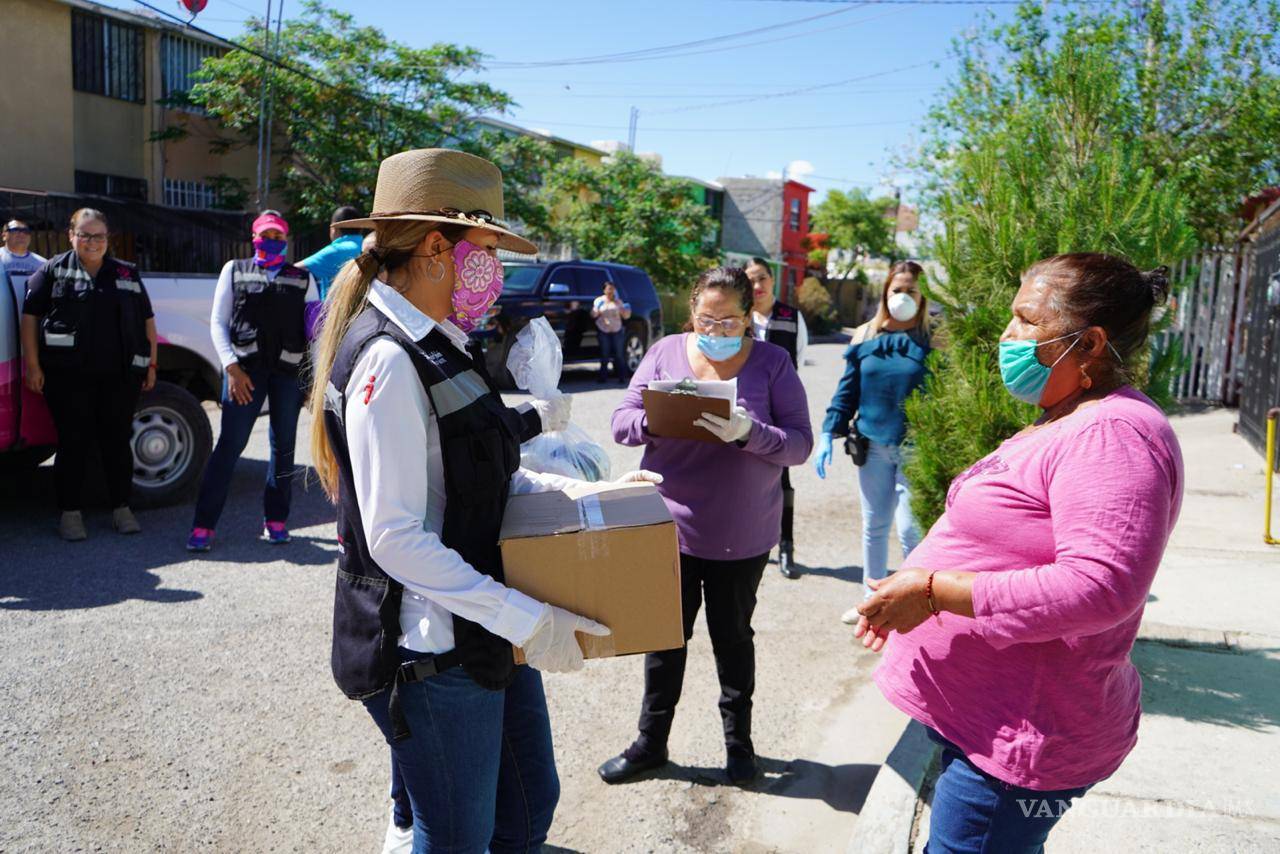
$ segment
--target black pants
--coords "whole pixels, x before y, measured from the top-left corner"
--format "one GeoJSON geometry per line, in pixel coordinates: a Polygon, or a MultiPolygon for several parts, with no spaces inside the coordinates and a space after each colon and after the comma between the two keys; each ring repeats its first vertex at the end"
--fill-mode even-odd
{"type": "MultiPolygon", "coordinates": [[[[751,715],[755,676],[754,633],[750,623],[756,602],[756,594],[768,557],[768,553],[754,557],[729,561],[703,559],[681,554],[681,582],[685,639],[690,640],[697,614],[705,596],[708,627],[721,687],[720,707],[727,749],[732,751],[753,750],[751,739],[751,715]]],[[[665,748],[681,693],[687,658],[687,646],[679,649],[647,654],[645,665],[645,688],[639,725],[639,745],[646,750],[657,751],[665,748]]]]}
{"type": "Polygon", "coordinates": [[[54,464],[57,503],[62,511],[77,511],[83,509],[83,493],[90,448],[94,445],[98,447],[112,508],[127,506],[130,502],[133,468],[131,443],[133,418],[140,392],[142,377],[135,374],[91,374],[68,370],[48,370],[45,374],[44,396],[49,407],[58,435],[58,446],[54,464]]]}
{"type": "Polygon", "coordinates": [[[780,539],[782,544],[788,546],[793,544],[794,493],[789,476],[789,468],[783,468],[781,478],[781,482],[783,497],[783,507],[781,521],[781,534],[780,539]]]}

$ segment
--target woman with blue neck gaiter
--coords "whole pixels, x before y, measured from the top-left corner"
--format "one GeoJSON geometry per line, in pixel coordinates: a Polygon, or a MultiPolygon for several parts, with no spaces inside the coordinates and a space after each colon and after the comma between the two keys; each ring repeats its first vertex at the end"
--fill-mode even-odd
{"type": "MultiPolygon", "coordinates": [[[[889,532],[895,522],[905,558],[920,540],[920,532],[911,510],[909,488],[903,472],[906,423],[903,405],[907,397],[924,383],[925,359],[931,349],[926,301],[918,285],[923,268],[915,262],[903,261],[890,268],[876,316],[856,330],[845,356],[847,365],[827,412],[814,465],[819,477],[825,478],[833,456],[834,438],[850,436],[865,449],[865,460],[859,464],[859,487],[862,510],[864,599],[872,593],[865,579],[883,579],[887,573],[889,532]]],[[[844,613],[842,621],[852,624],[859,618],[855,607],[844,613]]]]}

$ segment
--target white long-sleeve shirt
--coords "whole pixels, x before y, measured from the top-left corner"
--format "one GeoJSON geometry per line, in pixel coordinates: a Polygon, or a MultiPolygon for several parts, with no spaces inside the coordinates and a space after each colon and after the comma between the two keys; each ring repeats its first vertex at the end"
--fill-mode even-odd
{"type": "MultiPolygon", "coordinates": [[[[351,459],[354,487],[371,556],[386,573],[405,587],[400,614],[400,647],[437,654],[454,648],[452,614],[457,614],[520,646],[527,641],[546,605],[479,572],[441,541],[446,498],[439,432],[435,415],[409,355],[398,344],[383,337],[370,344],[358,361],[345,391],[347,401],[344,426],[351,459]]],[[[368,300],[415,340],[421,340],[436,326],[464,353],[468,336],[447,320],[438,324],[389,286],[376,279],[371,285],[368,300]]],[[[511,493],[519,494],[560,489],[573,482],[558,476],[519,470],[513,476],[511,493]]]]}
{"type": "MultiPolygon", "coordinates": [[[[222,269],[215,290],[210,320],[212,341],[224,369],[238,361],[233,349],[230,330],[234,300],[233,277],[235,261],[228,261],[222,269]]],[[[309,284],[304,300],[309,303],[319,300],[318,290],[314,276],[309,276],[309,284]]],[[[281,268],[264,268],[268,280],[274,281],[281,268]]]]}

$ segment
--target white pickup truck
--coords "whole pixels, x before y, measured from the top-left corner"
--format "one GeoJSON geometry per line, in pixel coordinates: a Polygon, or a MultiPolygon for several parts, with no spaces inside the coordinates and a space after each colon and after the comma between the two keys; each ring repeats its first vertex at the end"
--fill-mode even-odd
{"type": "MultiPolygon", "coordinates": [[[[159,337],[158,381],[154,389],[141,396],[134,418],[132,436],[135,500],[140,507],[179,502],[195,491],[212,447],[212,430],[201,401],[219,399],[222,371],[211,341],[209,320],[217,276],[143,273],[142,277],[152,303],[159,337]]],[[[56,451],[57,435],[43,397],[27,390],[22,382],[22,363],[18,330],[23,294],[17,293],[6,278],[0,291],[0,466],[36,467],[56,451]]]]}

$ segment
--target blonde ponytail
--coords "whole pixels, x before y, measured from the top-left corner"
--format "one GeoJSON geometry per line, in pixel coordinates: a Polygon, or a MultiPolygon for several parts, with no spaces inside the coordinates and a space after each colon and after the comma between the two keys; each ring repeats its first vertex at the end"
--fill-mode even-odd
{"type": "Polygon", "coordinates": [[[361,255],[346,264],[337,275],[326,299],[310,394],[310,410],[313,414],[311,433],[312,461],[320,483],[331,500],[338,499],[338,465],[325,428],[326,390],[330,384],[333,367],[338,351],[354,320],[364,310],[371,282],[381,270],[394,270],[409,262],[416,248],[433,228],[433,223],[400,220],[377,223],[361,255]]]}

